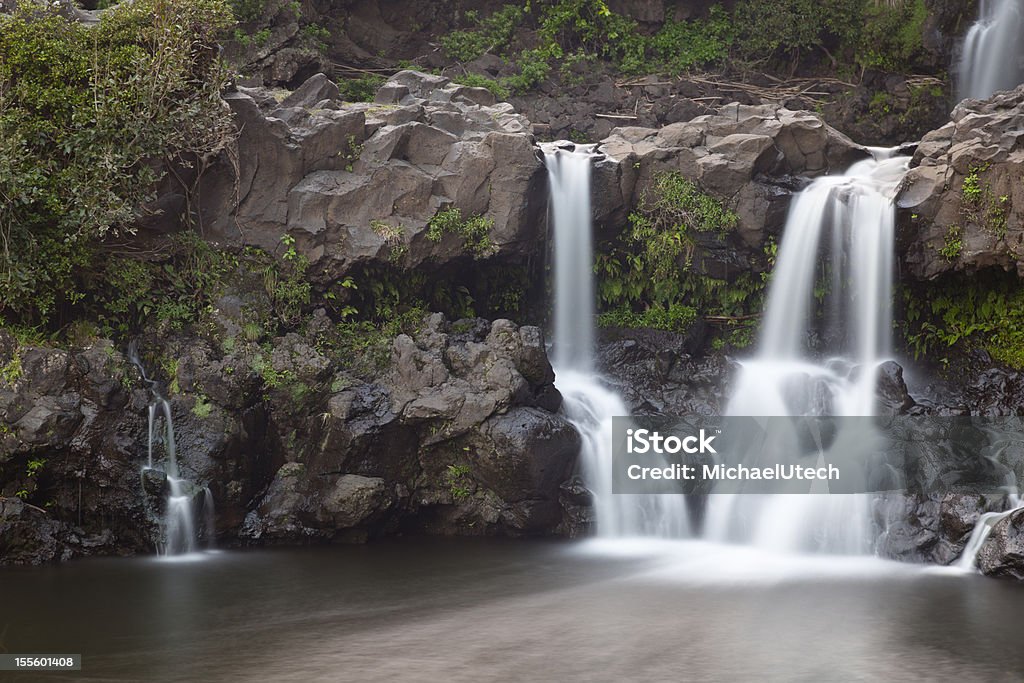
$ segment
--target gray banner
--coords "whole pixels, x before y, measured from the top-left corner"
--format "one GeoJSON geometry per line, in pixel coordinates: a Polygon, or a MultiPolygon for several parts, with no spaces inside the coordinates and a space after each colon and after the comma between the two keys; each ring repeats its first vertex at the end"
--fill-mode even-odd
{"type": "Polygon", "coordinates": [[[81,654],[0,654],[0,671],[81,671],[81,654]]]}
{"type": "Polygon", "coordinates": [[[616,417],[613,421],[613,492],[628,494],[687,494],[736,493],[769,494],[860,493],[895,491],[915,493],[991,493],[1016,491],[1017,478],[1024,475],[1024,419],[1017,417],[939,417],[927,416],[865,417],[691,417],[616,417]]]}

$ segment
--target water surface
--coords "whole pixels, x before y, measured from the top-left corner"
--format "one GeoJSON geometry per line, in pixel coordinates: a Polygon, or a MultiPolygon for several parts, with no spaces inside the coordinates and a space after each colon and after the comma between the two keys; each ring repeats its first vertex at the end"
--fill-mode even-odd
{"type": "Polygon", "coordinates": [[[1024,641],[1018,625],[1024,610],[1024,587],[981,577],[861,558],[793,557],[697,542],[601,542],[571,543],[465,540],[404,540],[364,546],[224,552],[193,561],[168,562],[149,558],[84,560],[60,566],[0,570],[0,650],[15,653],[82,653],[84,671],[4,680],[290,681],[693,680],[729,681],[744,678],[779,680],[1024,680],[1024,641]]]}

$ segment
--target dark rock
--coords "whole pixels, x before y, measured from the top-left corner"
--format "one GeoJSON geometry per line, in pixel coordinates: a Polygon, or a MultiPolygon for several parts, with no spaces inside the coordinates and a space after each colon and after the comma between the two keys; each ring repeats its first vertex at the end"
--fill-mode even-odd
{"type": "Polygon", "coordinates": [[[978,555],[978,566],[983,574],[996,577],[1024,580],[1024,509],[1009,515],[996,523],[991,530],[978,555]]]}

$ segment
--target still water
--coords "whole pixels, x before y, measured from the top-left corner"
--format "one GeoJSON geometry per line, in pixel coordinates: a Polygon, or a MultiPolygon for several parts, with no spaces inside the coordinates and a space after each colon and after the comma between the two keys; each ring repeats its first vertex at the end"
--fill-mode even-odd
{"type": "Polygon", "coordinates": [[[518,681],[739,680],[1024,680],[1024,586],[963,574],[859,558],[792,557],[696,542],[576,543],[463,540],[405,540],[365,546],[221,552],[197,560],[95,559],[41,568],[0,570],[0,653],[82,653],[83,671],[31,675],[7,674],[3,680],[286,681],[518,681]]]}

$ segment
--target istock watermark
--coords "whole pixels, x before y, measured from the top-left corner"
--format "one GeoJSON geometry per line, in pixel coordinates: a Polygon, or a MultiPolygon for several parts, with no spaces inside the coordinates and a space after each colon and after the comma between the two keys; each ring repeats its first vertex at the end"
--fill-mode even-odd
{"type": "Polygon", "coordinates": [[[927,494],[955,491],[959,493],[988,493],[1011,491],[1024,473],[1024,419],[1017,417],[888,416],[884,417],[617,417],[613,419],[612,480],[615,494],[841,494],[898,491],[927,494]]]}

